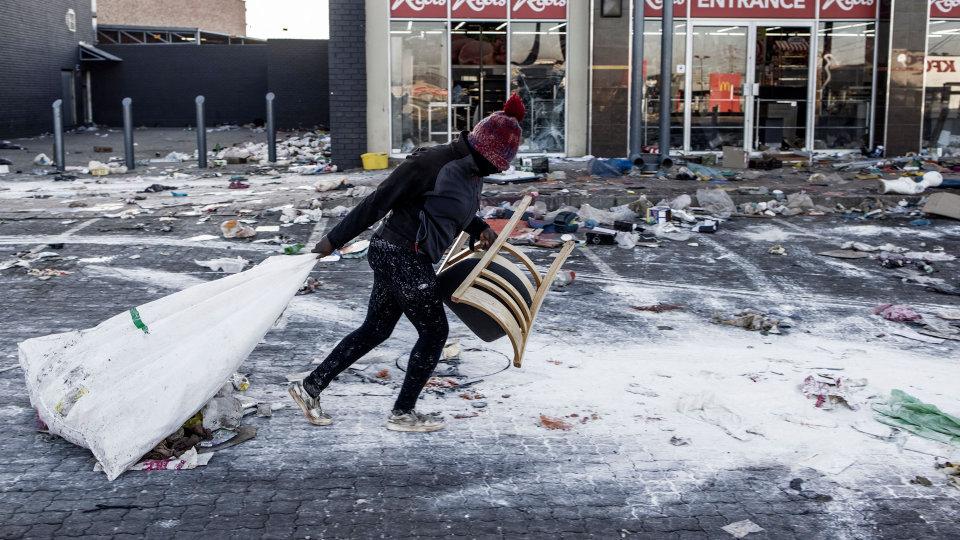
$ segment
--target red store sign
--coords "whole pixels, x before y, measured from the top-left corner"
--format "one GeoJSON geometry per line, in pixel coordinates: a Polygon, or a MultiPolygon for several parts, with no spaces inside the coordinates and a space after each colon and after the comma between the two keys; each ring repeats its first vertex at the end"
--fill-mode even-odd
{"type": "Polygon", "coordinates": [[[875,19],[879,0],[820,0],[820,19],[875,19]]]}
{"type": "Polygon", "coordinates": [[[816,11],[815,0],[692,0],[691,17],[720,18],[745,18],[756,19],[773,18],[796,19],[813,19],[816,11]]]}
{"type": "Polygon", "coordinates": [[[513,4],[511,14],[511,19],[561,19],[565,20],[567,17],[567,0],[511,0],[513,4]]]}
{"type": "MultiPolygon", "coordinates": [[[[661,17],[664,3],[671,0],[644,0],[645,9],[643,14],[647,17],[661,17]]],[[[672,0],[673,3],[674,7],[674,18],[687,18],[687,4],[686,0],[672,0]]]]}
{"type": "Polygon", "coordinates": [[[451,18],[460,19],[506,19],[509,0],[452,0],[452,5],[451,18]]]}
{"type": "Polygon", "coordinates": [[[930,18],[960,18],[960,0],[930,0],[930,18]]]}
{"type": "Polygon", "coordinates": [[[566,20],[568,0],[390,0],[390,18],[403,19],[448,19],[448,4],[450,11],[449,17],[453,19],[480,19],[503,20],[508,18],[516,20],[566,20]]]}
{"type": "Polygon", "coordinates": [[[446,19],[448,15],[447,10],[447,0],[391,0],[391,17],[396,18],[439,18],[446,19]]]}

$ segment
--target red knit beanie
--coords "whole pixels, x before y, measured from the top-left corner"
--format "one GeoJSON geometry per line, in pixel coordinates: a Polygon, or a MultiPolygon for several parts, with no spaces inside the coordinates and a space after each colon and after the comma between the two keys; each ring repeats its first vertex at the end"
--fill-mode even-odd
{"type": "Polygon", "coordinates": [[[517,154],[521,139],[521,128],[520,123],[525,115],[525,107],[519,95],[513,94],[506,102],[503,110],[492,114],[479,122],[468,135],[469,144],[494,166],[501,171],[507,170],[517,154]]]}

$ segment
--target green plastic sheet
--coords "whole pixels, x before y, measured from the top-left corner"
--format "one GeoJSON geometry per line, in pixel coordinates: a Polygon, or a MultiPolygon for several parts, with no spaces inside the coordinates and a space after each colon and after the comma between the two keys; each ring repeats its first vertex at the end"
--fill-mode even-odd
{"type": "Polygon", "coordinates": [[[925,403],[899,389],[892,389],[889,400],[885,403],[874,405],[875,417],[879,422],[908,431],[922,437],[949,444],[960,445],[960,418],[951,415],[943,412],[935,405],[925,403]]]}

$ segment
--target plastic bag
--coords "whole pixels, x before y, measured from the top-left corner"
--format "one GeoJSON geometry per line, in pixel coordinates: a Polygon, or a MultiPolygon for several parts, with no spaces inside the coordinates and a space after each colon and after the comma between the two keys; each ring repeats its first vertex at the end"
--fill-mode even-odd
{"type": "Polygon", "coordinates": [[[221,389],[275,323],[317,262],[314,255],[272,257],[250,270],[204,283],[122,312],[91,329],[55,334],[20,342],[18,354],[32,405],[51,432],[92,451],[112,481],[202,408],[221,389]]]}
{"type": "Polygon", "coordinates": [[[725,191],[717,189],[697,189],[696,196],[698,205],[711,214],[723,219],[729,218],[736,210],[736,206],[732,199],[725,191]]]}
{"type": "Polygon", "coordinates": [[[899,389],[892,389],[888,402],[873,405],[876,420],[885,424],[908,431],[922,437],[949,444],[960,445],[960,418],[947,414],[934,405],[925,403],[899,389]]]}

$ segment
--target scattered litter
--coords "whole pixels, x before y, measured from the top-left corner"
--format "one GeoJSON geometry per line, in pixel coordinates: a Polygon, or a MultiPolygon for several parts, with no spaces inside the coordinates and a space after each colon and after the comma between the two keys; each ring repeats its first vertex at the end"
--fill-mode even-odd
{"type": "Polygon", "coordinates": [[[769,248],[768,253],[775,255],[786,255],[787,251],[781,244],[777,244],[769,248]]]}
{"type": "Polygon", "coordinates": [[[953,445],[960,445],[960,418],[943,412],[935,405],[925,403],[899,389],[893,389],[887,401],[883,403],[874,403],[873,408],[876,420],[892,427],[905,430],[921,437],[953,445]]]}
{"type": "Polygon", "coordinates": [[[756,331],[766,334],[783,334],[782,329],[793,327],[793,322],[788,318],[765,314],[754,310],[744,310],[727,316],[719,315],[714,316],[714,321],[720,324],[742,328],[747,330],[756,331]]]}
{"type": "Polygon", "coordinates": [[[561,430],[566,431],[572,429],[573,425],[560,418],[551,417],[540,413],[539,420],[540,426],[550,430],[561,430]]]}
{"type": "Polygon", "coordinates": [[[816,400],[814,406],[826,410],[832,410],[838,405],[843,405],[852,410],[858,410],[859,406],[853,399],[852,394],[867,385],[866,379],[850,379],[831,374],[819,373],[806,376],[800,388],[805,397],[816,400]]]}
{"type": "Polygon", "coordinates": [[[676,436],[672,436],[669,441],[671,445],[676,446],[686,446],[690,445],[690,439],[676,436]]]}
{"type": "Polygon", "coordinates": [[[35,277],[42,281],[45,281],[55,277],[63,277],[71,274],[71,272],[67,271],[49,268],[44,269],[29,269],[27,273],[30,277],[35,277]]]}
{"type": "Polygon", "coordinates": [[[883,304],[873,310],[873,315],[878,315],[887,320],[898,322],[907,322],[918,321],[924,317],[909,307],[904,305],[883,304]]]}
{"type": "Polygon", "coordinates": [[[735,522],[722,527],[723,530],[736,538],[743,538],[752,533],[764,532],[764,529],[750,520],[743,520],[741,521],[735,522]]]}
{"type": "Polygon", "coordinates": [[[659,304],[644,306],[632,306],[632,308],[638,311],[650,312],[657,313],[661,313],[671,311],[675,311],[682,310],[685,308],[679,305],[664,303],[657,303],[659,304]]]}
{"type": "Polygon", "coordinates": [[[197,265],[209,268],[214,271],[232,274],[240,272],[251,262],[239,256],[235,258],[220,258],[203,261],[197,260],[194,261],[197,265]]]}
{"type": "Polygon", "coordinates": [[[222,233],[225,238],[250,238],[256,236],[256,231],[251,227],[241,224],[238,220],[234,219],[223,222],[220,227],[222,233]]]}
{"type": "MultiPolygon", "coordinates": [[[[164,470],[188,470],[207,465],[213,457],[213,452],[209,453],[199,454],[195,448],[191,448],[179,457],[164,459],[150,459],[141,461],[130,466],[127,470],[159,471],[164,470]]],[[[105,470],[99,461],[94,468],[94,472],[102,472],[105,470]]]]}
{"type": "Polygon", "coordinates": [[[691,393],[682,395],[678,399],[676,406],[677,412],[694,419],[714,425],[722,430],[733,438],[744,441],[751,439],[750,434],[757,431],[744,428],[742,416],[731,409],[721,402],[714,393],[706,391],[695,394],[691,393]]]}

